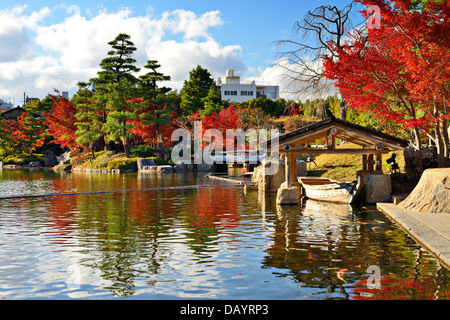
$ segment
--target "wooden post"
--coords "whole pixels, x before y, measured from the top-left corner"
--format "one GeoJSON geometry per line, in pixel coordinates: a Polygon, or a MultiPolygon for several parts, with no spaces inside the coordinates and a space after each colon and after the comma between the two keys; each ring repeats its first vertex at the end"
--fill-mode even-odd
{"type": "Polygon", "coordinates": [[[332,150],[336,149],[335,148],[335,137],[333,134],[332,136],[328,136],[327,139],[327,149],[332,150]]]}
{"type": "Polygon", "coordinates": [[[331,130],[330,128],[329,134],[327,138],[327,149],[331,150],[335,150],[335,136],[337,132],[337,130],[336,128],[332,128],[331,130]]]}
{"type": "Polygon", "coordinates": [[[298,181],[297,180],[297,155],[295,154],[289,154],[289,158],[291,174],[291,178],[292,182],[298,181]]]}
{"type": "Polygon", "coordinates": [[[374,170],[374,159],[373,154],[369,154],[371,155],[368,155],[367,166],[368,164],[368,170],[369,172],[373,172],[374,170]]]}
{"type": "Polygon", "coordinates": [[[287,186],[287,188],[291,188],[292,186],[292,176],[291,172],[290,163],[291,154],[289,152],[286,154],[285,161],[285,179],[287,186]]]}
{"type": "Polygon", "coordinates": [[[362,155],[362,169],[363,171],[367,171],[368,170],[367,163],[367,155],[362,155]]]}
{"type": "Polygon", "coordinates": [[[382,154],[380,153],[379,152],[376,156],[376,171],[382,171],[382,154]]]}

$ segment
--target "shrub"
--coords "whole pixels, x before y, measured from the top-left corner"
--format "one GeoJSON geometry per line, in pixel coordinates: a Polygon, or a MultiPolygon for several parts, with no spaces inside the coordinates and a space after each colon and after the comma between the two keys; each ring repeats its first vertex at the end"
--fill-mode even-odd
{"type": "Polygon", "coordinates": [[[156,165],[167,165],[168,163],[169,162],[162,159],[159,157],[147,157],[147,159],[153,159],[156,165]]]}
{"type": "Polygon", "coordinates": [[[137,170],[137,162],[138,158],[121,158],[123,159],[118,159],[110,160],[107,165],[107,169],[116,169],[127,170],[132,169],[137,170]]]}
{"type": "Polygon", "coordinates": [[[30,154],[24,153],[20,154],[14,155],[10,155],[4,158],[3,161],[6,164],[17,164],[26,165],[32,162],[38,161],[42,164],[43,164],[45,156],[42,154],[33,154],[31,157],[30,154]]]}
{"type": "Polygon", "coordinates": [[[135,157],[142,158],[146,158],[155,156],[156,153],[159,153],[159,150],[146,145],[138,145],[140,146],[135,146],[132,148],[131,149],[130,153],[135,157]]]}
{"type": "Polygon", "coordinates": [[[107,163],[112,159],[110,158],[113,153],[112,151],[104,151],[96,153],[95,152],[96,159],[89,163],[88,168],[93,169],[102,169],[107,168],[107,163]]]}

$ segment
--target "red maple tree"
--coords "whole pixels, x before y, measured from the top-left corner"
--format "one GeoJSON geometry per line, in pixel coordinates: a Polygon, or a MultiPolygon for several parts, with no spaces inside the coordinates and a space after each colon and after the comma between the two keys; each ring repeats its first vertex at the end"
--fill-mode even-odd
{"type": "MultiPolygon", "coordinates": [[[[200,115],[199,111],[192,115],[190,119],[191,122],[198,121],[202,121],[202,134],[203,140],[211,141],[212,135],[210,129],[215,129],[221,132],[222,136],[222,145],[216,145],[216,147],[226,147],[226,129],[235,129],[239,128],[239,114],[237,108],[233,105],[231,105],[227,108],[222,109],[219,113],[215,112],[209,115],[206,115],[202,118],[200,115]]],[[[202,143],[203,147],[206,147],[206,145],[202,143]]]]}
{"type": "MultiPolygon", "coordinates": [[[[445,133],[441,134],[449,115],[446,109],[449,101],[450,57],[449,34],[450,2],[431,0],[417,9],[410,0],[355,0],[367,6],[374,5],[380,7],[380,28],[371,28],[367,30],[355,30],[349,35],[350,39],[341,48],[330,41],[329,48],[339,57],[323,56],[326,77],[335,81],[335,85],[347,101],[349,106],[359,112],[369,112],[381,120],[391,120],[413,130],[417,150],[421,149],[421,133],[429,134],[434,130],[437,144],[445,144],[438,139],[445,139],[445,133]]],[[[362,11],[363,16],[369,18],[367,11],[362,11]]]]}
{"type": "Polygon", "coordinates": [[[64,98],[56,90],[57,96],[51,96],[53,103],[49,112],[44,115],[46,119],[46,123],[48,126],[48,133],[52,134],[55,139],[55,143],[59,144],[63,147],[67,147],[71,150],[74,150],[78,145],[75,140],[77,136],[75,134],[77,128],[74,123],[77,121],[75,117],[77,110],[75,106],[68,100],[64,98]]]}

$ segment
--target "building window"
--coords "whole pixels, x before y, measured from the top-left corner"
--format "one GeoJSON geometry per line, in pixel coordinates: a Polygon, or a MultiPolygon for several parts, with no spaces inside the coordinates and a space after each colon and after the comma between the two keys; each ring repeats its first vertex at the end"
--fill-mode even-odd
{"type": "Polygon", "coordinates": [[[224,95],[233,96],[237,96],[237,91],[224,91],[224,95]]]}
{"type": "Polygon", "coordinates": [[[241,96],[253,96],[253,91],[241,91],[241,96]]]}

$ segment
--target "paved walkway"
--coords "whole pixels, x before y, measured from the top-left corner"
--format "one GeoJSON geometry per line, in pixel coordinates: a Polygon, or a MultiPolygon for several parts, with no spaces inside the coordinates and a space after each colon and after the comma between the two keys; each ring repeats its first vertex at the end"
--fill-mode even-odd
{"type": "Polygon", "coordinates": [[[436,255],[443,264],[450,268],[450,214],[442,213],[419,213],[403,209],[391,203],[378,203],[377,207],[393,220],[407,231],[413,238],[420,243],[431,252],[436,255]]]}

